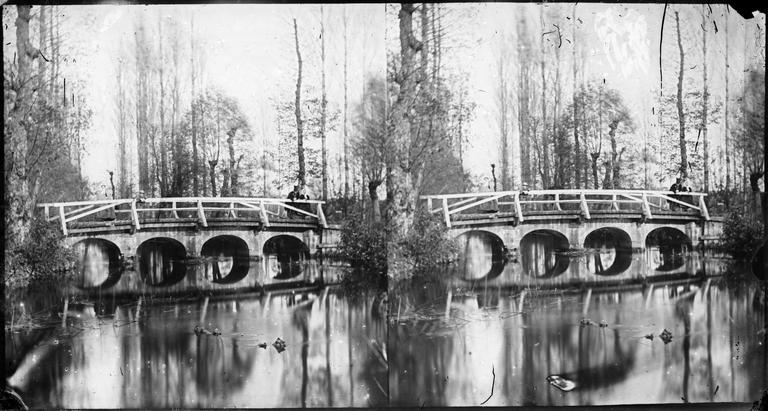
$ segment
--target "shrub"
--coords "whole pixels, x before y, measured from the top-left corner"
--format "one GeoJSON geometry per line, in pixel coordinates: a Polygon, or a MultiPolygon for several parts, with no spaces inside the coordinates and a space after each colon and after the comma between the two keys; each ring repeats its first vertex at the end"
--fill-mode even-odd
{"type": "Polygon", "coordinates": [[[21,298],[29,292],[62,292],[66,290],[66,285],[72,278],[76,258],[74,252],[63,242],[63,235],[57,227],[47,222],[42,218],[35,218],[32,223],[30,231],[26,241],[12,249],[5,249],[5,283],[7,300],[16,300],[21,298]]]}
{"type": "Polygon", "coordinates": [[[341,229],[341,236],[338,250],[342,257],[346,259],[355,267],[372,270],[381,270],[386,271],[387,251],[387,226],[382,222],[371,222],[362,210],[356,208],[348,216],[341,229]]]}
{"type": "Polygon", "coordinates": [[[455,241],[448,236],[448,229],[442,221],[440,217],[429,213],[425,210],[419,209],[414,219],[414,225],[405,241],[406,254],[412,259],[416,269],[430,268],[452,260],[455,258],[457,251],[457,246],[455,241]]]}
{"type": "Polygon", "coordinates": [[[762,240],[763,232],[763,225],[758,215],[752,213],[746,214],[742,214],[732,210],[726,217],[724,221],[723,232],[723,239],[721,245],[726,252],[736,259],[748,259],[755,251],[759,246],[762,240]]]}

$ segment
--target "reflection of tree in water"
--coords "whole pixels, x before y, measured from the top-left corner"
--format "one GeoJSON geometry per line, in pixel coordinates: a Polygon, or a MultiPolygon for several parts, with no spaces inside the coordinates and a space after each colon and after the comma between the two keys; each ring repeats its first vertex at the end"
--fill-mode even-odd
{"type": "MultiPolygon", "coordinates": [[[[580,403],[584,403],[582,396],[603,388],[618,384],[627,379],[634,368],[636,360],[627,340],[622,340],[619,330],[614,328],[601,328],[594,326],[578,327],[579,316],[563,304],[557,320],[552,322],[544,309],[522,314],[523,327],[522,332],[522,368],[521,373],[524,377],[521,398],[522,405],[552,404],[555,398],[556,389],[548,386],[545,380],[548,375],[557,374],[575,381],[577,388],[573,395],[579,395],[580,403]]],[[[545,305],[545,310],[553,310],[545,305]]]]}
{"type": "MultiPolygon", "coordinates": [[[[176,407],[222,406],[227,404],[227,396],[243,388],[255,362],[255,351],[245,349],[232,339],[202,334],[198,336],[192,332],[194,325],[188,318],[182,321],[140,321],[137,330],[124,330],[128,332],[138,331],[135,335],[125,336],[122,340],[122,357],[132,363],[123,365],[126,369],[123,386],[123,403],[125,407],[157,408],[176,407]],[[194,384],[194,404],[185,404],[190,388],[185,385],[191,382],[194,384]]],[[[219,310],[223,304],[214,304],[208,307],[208,321],[217,324],[221,329],[236,330],[236,326],[227,324],[235,319],[225,310],[219,310]]],[[[158,306],[149,315],[162,315],[158,306]]]]}
{"type": "Polygon", "coordinates": [[[65,388],[60,382],[68,375],[66,371],[82,364],[86,359],[77,352],[69,341],[56,345],[52,344],[52,340],[56,338],[61,331],[52,327],[45,329],[16,333],[6,332],[5,366],[7,375],[11,376],[17,371],[24,372],[18,368],[24,361],[30,361],[29,356],[35,355],[37,367],[32,368],[26,376],[24,386],[15,387],[30,408],[53,408],[58,407],[65,388]],[[71,353],[76,353],[75,357],[71,353]]]}
{"type": "Polygon", "coordinates": [[[391,406],[404,405],[440,405],[448,403],[449,398],[446,391],[449,365],[455,353],[454,348],[453,335],[441,336],[430,336],[420,330],[434,325],[434,321],[425,320],[410,323],[406,326],[393,325],[389,332],[392,347],[389,351],[389,358],[390,368],[395,371],[390,373],[391,406]]]}

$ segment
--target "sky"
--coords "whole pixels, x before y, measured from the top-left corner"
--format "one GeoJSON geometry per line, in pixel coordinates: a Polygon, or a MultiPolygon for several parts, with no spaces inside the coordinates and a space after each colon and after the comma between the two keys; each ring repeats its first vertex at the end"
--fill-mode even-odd
{"type": "MultiPolygon", "coordinates": [[[[276,132],[274,102],[292,99],[295,85],[295,50],[293,44],[293,18],[297,19],[304,60],[305,85],[316,90],[320,87],[319,53],[320,5],[197,5],[177,6],[134,6],[116,5],[60,6],[74,58],[65,70],[82,81],[82,90],[94,115],[86,141],[87,154],[83,164],[84,174],[97,185],[108,184],[107,171],[115,168],[117,156],[117,133],[114,103],[115,73],[120,61],[120,48],[131,45],[136,19],[145,19],[151,27],[159,16],[187,28],[193,18],[197,45],[205,51],[204,83],[236,98],[251,122],[256,146],[271,140],[276,132]]],[[[564,105],[571,94],[571,47],[577,43],[585,46],[585,79],[603,79],[606,85],[620,90],[635,119],[647,128],[648,113],[655,109],[653,100],[659,81],[659,36],[664,4],[577,4],[575,11],[577,40],[573,41],[572,4],[544,4],[476,3],[443,5],[450,14],[451,47],[444,55],[447,73],[466,73],[468,93],[477,106],[465,155],[465,166],[478,180],[490,176],[490,162],[500,162],[494,95],[496,80],[493,62],[502,44],[511,43],[518,14],[526,15],[532,31],[541,30],[540,9],[560,8],[560,19],[544,18],[543,23],[548,32],[555,24],[563,30],[564,43],[561,47],[564,105]]],[[[373,4],[325,5],[328,101],[331,107],[343,107],[343,14],[347,14],[349,89],[350,111],[361,97],[365,75],[384,75],[386,47],[397,41],[396,5],[373,4]]],[[[713,5],[711,15],[721,29],[711,36],[708,55],[711,99],[722,100],[724,77],[724,19],[729,18],[731,90],[739,88],[745,60],[752,62],[764,58],[763,32],[765,15],[747,21],[721,5],[713,5]]],[[[664,55],[675,51],[673,11],[681,10],[681,27],[695,37],[701,24],[700,5],[670,5],[665,21],[664,55]]],[[[14,26],[8,8],[4,6],[4,52],[13,48],[14,26]]],[[[342,135],[340,127],[328,137],[332,161],[341,150],[342,135]]],[[[722,138],[722,125],[715,125],[710,132],[715,150],[722,138]]],[[[671,67],[665,70],[665,84],[670,85],[677,79],[671,67]]],[[[544,45],[554,51],[555,42],[548,38],[544,45]]],[[[701,76],[694,66],[689,71],[691,76],[701,76]]],[[[646,129],[652,135],[658,131],[646,129]]]]}

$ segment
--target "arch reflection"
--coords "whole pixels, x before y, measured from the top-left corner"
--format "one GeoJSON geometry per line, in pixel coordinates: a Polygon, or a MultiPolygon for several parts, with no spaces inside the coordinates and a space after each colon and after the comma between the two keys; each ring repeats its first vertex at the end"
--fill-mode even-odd
{"type": "Polygon", "coordinates": [[[107,240],[93,238],[89,238],[78,242],[73,247],[75,252],[79,257],[77,261],[78,286],[83,289],[105,289],[114,285],[119,279],[121,275],[121,253],[117,245],[107,240]]]}
{"type": "Polygon", "coordinates": [[[567,269],[570,263],[570,257],[563,253],[570,248],[568,240],[563,234],[553,230],[536,230],[527,234],[521,239],[520,248],[520,252],[521,262],[524,272],[535,277],[542,278],[549,278],[558,276],[564,273],[567,269]]]}
{"type": "Polygon", "coordinates": [[[457,267],[460,278],[470,281],[492,279],[498,277],[502,272],[506,263],[505,256],[505,247],[502,240],[498,236],[493,233],[485,231],[471,231],[462,234],[457,237],[460,253],[460,259],[457,267]]]}
{"type": "Polygon", "coordinates": [[[630,267],[632,260],[632,244],[630,236],[622,230],[615,228],[608,227],[595,230],[588,234],[584,243],[584,248],[589,249],[593,251],[592,255],[588,257],[587,264],[591,273],[599,275],[615,275],[620,274],[625,271],[630,267]]]}
{"type": "Polygon", "coordinates": [[[154,286],[164,286],[176,284],[182,280],[186,274],[187,268],[183,261],[186,257],[186,251],[183,245],[179,242],[171,238],[160,237],[148,240],[141,244],[138,248],[136,253],[138,264],[139,273],[143,281],[148,284],[154,286]]]}
{"type": "Polygon", "coordinates": [[[279,235],[268,239],[263,248],[268,277],[280,280],[294,278],[300,275],[305,269],[305,263],[309,256],[309,249],[302,241],[295,237],[287,235],[279,235]]]}
{"type": "Polygon", "coordinates": [[[205,277],[217,283],[235,283],[241,280],[248,274],[249,266],[249,251],[247,243],[239,237],[228,235],[222,235],[210,239],[202,247],[201,254],[204,258],[205,277]]]}
{"type": "Polygon", "coordinates": [[[651,254],[651,260],[659,263],[655,268],[656,271],[671,271],[681,267],[685,264],[684,256],[692,247],[692,243],[686,234],[677,229],[669,227],[661,227],[650,232],[646,238],[645,244],[646,248],[651,254]]]}

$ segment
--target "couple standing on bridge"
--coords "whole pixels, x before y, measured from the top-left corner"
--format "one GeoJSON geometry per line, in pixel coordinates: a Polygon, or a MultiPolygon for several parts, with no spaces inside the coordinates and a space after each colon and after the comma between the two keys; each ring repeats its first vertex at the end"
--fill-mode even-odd
{"type": "MultiPolygon", "coordinates": [[[[310,212],[309,208],[309,204],[305,203],[298,203],[294,200],[308,200],[311,198],[306,194],[304,186],[294,185],[293,190],[288,194],[287,198],[292,201],[288,205],[295,208],[302,210],[306,212],[310,212]]],[[[301,215],[295,211],[288,209],[286,211],[287,217],[297,217],[295,216],[304,217],[301,215]]]]}
{"type": "MultiPolygon", "coordinates": [[[[685,185],[685,181],[686,181],[684,177],[677,177],[675,183],[670,187],[670,191],[676,194],[670,196],[670,197],[679,201],[683,201],[690,200],[687,196],[677,195],[678,192],[691,192],[692,190],[690,187],[685,185]]],[[[670,210],[675,210],[683,208],[679,203],[669,202],[669,206],[670,210]]]]}

